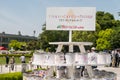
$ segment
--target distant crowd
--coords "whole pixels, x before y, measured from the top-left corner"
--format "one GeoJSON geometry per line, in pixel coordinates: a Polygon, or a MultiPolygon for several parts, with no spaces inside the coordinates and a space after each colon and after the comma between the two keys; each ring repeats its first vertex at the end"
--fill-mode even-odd
{"type": "MultiPolygon", "coordinates": [[[[6,65],[5,65],[7,68],[10,63],[11,70],[14,70],[15,59],[14,56],[10,57],[9,57],[7,53],[5,57],[6,59],[6,65]]],[[[21,57],[20,56],[21,62],[21,63],[25,63],[25,57],[23,53],[21,57]]]]}
{"type": "Polygon", "coordinates": [[[111,62],[110,66],[113,67],[119,67],[120,61],[120,50],[112,50],[111,53],[111,62]]]}

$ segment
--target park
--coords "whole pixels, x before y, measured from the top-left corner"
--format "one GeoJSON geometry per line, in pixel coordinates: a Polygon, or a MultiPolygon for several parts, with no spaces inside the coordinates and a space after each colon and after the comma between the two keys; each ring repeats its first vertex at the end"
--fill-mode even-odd
{"type": "MultiPolygon", "coordinates": [[[[45,1],[32,2],[33,8],[30,5],[30,3],[24,4],[19,3],[16,7],[21,5],[26,6],[21,9],[25,11],[22,14],[19,9],[11,10],[15,8],[15,4],[13,8],[7,11],[19,11],[14,13],[14,15],[7,15],[3,9],[2,13],[0,9],[0,26],[2,26],[5,28],[0,28],[3,31],[0,34],[0,80],[120,80],[120,71],[119,73],[120,68],[119,63],[120,65],[120,21],[118,17],[120,16],[120,12],[115,13],[114,9],[119,9],[115,5],[110,9],[108,3],[95,2],[95,3],[87,1],[86,2],[82,1],[81,2],[77,0],[73,1],[56,1],[52,0],[52,1],[45,0],[45,1]],[[16,27],[19,25],[18,29],[14,28],[10,34],[6,33],[7,30],[11,30],[5,27],[13,23],[16,27]],[[21,30],[28,32],[33,32],[32,36],[23,35],[21,30]],[[41,27],[41,31],[38,31],[35,26],[41,27]],[[17,12],[25,16],[16,16],[17,12]],[[12,34],[12,32],[18,30],[18,34],[12,34]],[[39,33],[36,38],[36,34],[37,30],[39,33]],[[37,8],[39,4],[40,13],[37,8]],[[1,21],[7,19],[6,22],[1,21]],[[30,14],[26,14],[27,11],[30,14]],[[37,22],[38,18],[41,18],[37,22]],[[34,25],[34,28],[30,27],[34,25]],[[36,14],[40,14],[40,17],[38,15],[36,14]],[[25,19],[28,15],[29,17],[25,19]],[[18,20],[16,19],[22,17],[18,20]],[[21,28],[24,26],[24,29],[21,28]],[[39,2],[42,4],[37,3],[39,2]]],[[[118,3],[111,1],[114,4],[118,4],[118,3]]]]}
{"type": "MultiPolygon", "coordinates": [[[[47,18],[46,22],[43,26],[43,33],[40,34],[40,40],[37,40],[29,42],[21,42],[13,40],[9,44],[10,49],[12,46],[12,50],[8,51],[8,53],[1,52],[0,56],[1,62],[1,72],[5,74],[8,70],[7,74],[12,74],[15,72],[19,72],[14,74],[18,75],[19,74],[18,78],[15,79],[18,80],[22,80],[20,79],[27,80],[35,80],[39,79],[44,80],[48,80],[52,79],[54,80],[58,79],[63,80],[61,79],[68,80],[74,80],[81,79],[79,80],[92,79],[106,79],[110,80],[111,79],[116,80],[114,79],[119,79],[117,75],[118,73],[111,71],[109,71],[109,67],[119,67],[119,64],[115,63],[113,64],[114,57],[113,54],[118,54],[118,60],[119,58],[119,51],[117,52],[112,53],[112,51],[117,49],[118,47],[119,49],[119,42],[115,43],[116,38],[120,37],[119,36],[119,29],[118,31],[120,21],[116,20],[114,20],[114,15],[113,17],[111,13],[97,12],[96,14],[96,8],[94,7],[72,7],[49,7],[51,8],[47,8],[47,18]],[[117,21],[115,22],[117,23],[112,24],[111,20],[117,21]],[[110,17],[110,22],[106,21],[107,17],[109,19],[110,17]],[[90,66],[97,66],[97,68],[93,68],[90,66]],[[104,15],[102,20],[100,15],[104,15]],[[56,11],[53,15],[52,11],[56,11]],[[109,25],[110,23],[111,27],[109,29],[109,25]],[[100,22],[103,21],[105,25],[104,24],[100,22]],[[46,41],[44,37],[44,36],[46,36],[46,41]],[[96,52],[92,52],[93,49],[96,52]],[[79,66],[79,68],[75,68],[75,67],[79,66]],[[103,68],[104,71],[100,70],[103,68]],[[111,28],[113,27],[111,26],[117,26],[115,27],[111,28]],[[80,68],[82,66],[85,68],[80,68]],[[94,75],[97,73],[99,75],[94,75]],[[100,74],[105,74],[104,76],[100,74]],[[65,26],[65,25],[69,25],[70,26],[65,26]],[[55,30],[56,31],[51,31],[51,30],[55,30]],[[106,25],[108,25],[108,29],[107,27],[106,25]],[[106,71],[107,69],[108,67],[108,71],[106,71]],[[80,11],[83,10],[83,12],[80,11]],[[59,39],[58,36],[56,36],[59,35],[59,39]],[[112,64],[112,66],[109,65],[112,64]],[[95,48],[93,47],[96,46],[95,48]],[[39,49],[41,50],[36,50],[39,49]],[[27,51],[28,53],[25,52],[27,51]],[[83,70],[82,72],[80,71],[83,70]]],[[[12,80],[16,77],[10,77],[12,80]]],[[[8,78],[9,80],[9,75],[8,78]]]]}

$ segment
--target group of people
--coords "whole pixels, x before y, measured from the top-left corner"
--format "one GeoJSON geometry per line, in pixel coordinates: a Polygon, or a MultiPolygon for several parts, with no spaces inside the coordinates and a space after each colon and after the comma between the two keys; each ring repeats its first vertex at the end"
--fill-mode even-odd
{"type": "Polygon", "coordinates": [[[120,50],[113,50],[111,53],[111,61],[112,61],[110,65],[110,66],[115,67],[119,67],[120,61],[120,50]]]}
{"type": "Polygon", "coordinates": [[[9,60],[9,55],[7,53],[5,57],[6,59],[6,65],[5,65],[7,68],[9,63],[11,65],[11,69],[14,70],[14,67],[15,59],[13,55],[9,60]]]}
{"type": "MultiPolygon", "coordinates": [[[[9,56],[7,53],[5,57],[6,59],[6,65],[5,65],[7,68],[9,63],[12,71],[13,70],[14,70],[15,59],[14,56],[10,57],[9,56]]],[[[25,57],[23,53],[21,57],[20,56],[21,62],[21,63],[25,63],[25,57]]]]}
{"type": "MultiPolygon", "coordinates": [[[[83,76],[86,69],[85,70],[85,66],[76,66],[77,69],[81,70],[81,76],[83,76]]],[[[94,53],[92,54],[96,53],[95,49],[96,51],[95,47],[92,47],[91,50],[87,50],[87,53],[91,54],[94,53]]],[[[98,67],[97,66],[91,66],[93,70],[94,69],[98,67]]]]}

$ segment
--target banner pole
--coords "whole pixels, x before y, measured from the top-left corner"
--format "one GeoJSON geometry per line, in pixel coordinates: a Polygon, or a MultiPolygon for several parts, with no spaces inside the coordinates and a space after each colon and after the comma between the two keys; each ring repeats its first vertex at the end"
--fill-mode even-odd
{"type": "Polygon", "coordinates": [[[69,42],[72,42],[72,30],[69,30],[69,42]]]}
{"type": "MultiPolygon", "coordinates": [[[[69,30],[69,42],[72,42],[72,30],[69,30]]],[[[73,44],[69,43],[69,52],[73,52],[73,44]]]]}

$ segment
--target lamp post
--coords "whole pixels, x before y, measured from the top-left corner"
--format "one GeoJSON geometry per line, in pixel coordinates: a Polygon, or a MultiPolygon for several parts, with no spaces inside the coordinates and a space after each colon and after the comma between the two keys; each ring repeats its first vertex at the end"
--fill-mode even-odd
{"type": "Polygon", "coordinates": [[[36,31],[34,29],[33,34],[34,38],[35,36],[36,31]]]}
{"type": "Polygon", "coordinates": [[[120,12],[118,12],[118,16],[120,16],[120,12]]]}

